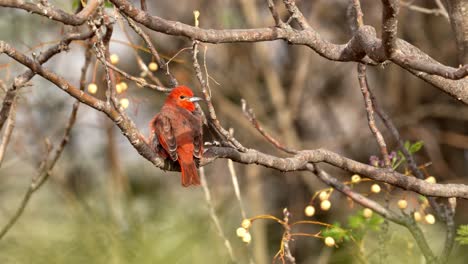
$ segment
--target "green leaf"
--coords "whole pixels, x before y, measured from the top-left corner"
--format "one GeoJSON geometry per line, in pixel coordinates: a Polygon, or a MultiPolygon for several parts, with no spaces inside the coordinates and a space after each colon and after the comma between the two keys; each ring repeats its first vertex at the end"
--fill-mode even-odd
{"type": "Polygon", "coordinates": [[[72,3],[72,9],[75,10],[78,8],[80,4],[80,0],[74,0],[72,3]]]}
{"type": "Polygon", "coordinates": [[[358,213],[353,215],[352,215],[348,217],[348,224],[349,228],[353,229],[357,229],[363,227],[365,219],[363,216],[358,213]]]}
{"type": "Polygon", "coordinates": [[[404,146],[404,148],[408,150],[408,152],[411,145],[409,141],[405,141],[404,146]]]}
{"type": "Polygon", "coordinates": [[[423,141],[418,141],[416,142],[409,147],[409,152],[413,154],[414,153],[418,152],[423,146],[423,141]]]}
{"type": "Polygon", "coordinates": [[[457,235],[455,239],[458,242],[462,245],[468,245],[468,225],[460,225],[457,230],[457,235]]]}
{"type": "Polygon", "coordinates": [[[104,6],[107,8],[112,8],[113,6],[113,4],[109,1],[105,1],[104,6]]]}
{"type": "Polygon", "coordinates": [[[379,231],[382,223],[384,222],[384,218],[379,215],[374,213],[371,218],[367,219],[367,222],[368,228],[374,231],[379,231]]]}
{"type": "Polygon", "coordinates": [[[323,229],[321,233],[322,236],[327,237],[331,237],[335,239],[335,241],[344,241],[342,240],[348,241],[350,238],[348,231],[340,227],[339,223],[335,223],[332,227],[328,227],[323,229]]]}

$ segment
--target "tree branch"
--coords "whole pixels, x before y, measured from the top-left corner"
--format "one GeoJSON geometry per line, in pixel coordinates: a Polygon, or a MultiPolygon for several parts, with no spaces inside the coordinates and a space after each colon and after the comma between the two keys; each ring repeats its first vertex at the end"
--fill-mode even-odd
{"type": "Polygon", "coordinates": [[[67,25],[78,26],[84,24],[89,18],[97,9],[102,0],[89,0],[86,6],[77,14],[71,14],[67,13],[63,10],[54,8],[49,5],[45,6],[40,3],[36,4],[26,2],[22,0],[0,0],[0,6],[19,9],[22,9],[28,12],[44,16],[48,18],[62,23],[67,25]]]}
{"type": "Polygon", "coordinates": [[[398,22],[397,18],[399,10],[399,0],[382,0],[382,6],[383,4],[382,12],[383,10],[382,19],[383,19],[382,26],[382,40],[385,52],[386,58],[391,58],[396,50],[397,30],[397,26],[398,22]]]}
{"type": "MultiPolygon", "coordinates": [[[[110,0],[114,5],[119,8],[121,12],[147,27],[153,30],[170,35],[185,37],[203,42],[214,43],[249,42],[284,40],[291,44],[308,46],[321,56],[333,61],[348,61],[365,62],[366,55],[374,61],[382,62],[387,59],[382,41],[376,37],[375,29],[370,26],[362,26],[347,43],[339,45],[328,42],[312,28],[304,30],[297,30],[290,28],[283,28],[273,27],[267,28],[222,30],[197,28],[177,21],[166,20],[157,16],[152,16],[130,4],[125,0],[110,0]]],[[[468,90],[464,88],[468,86],[468,80],[462,78],[468,75],[468,67],[456,68],[443,65],[412,45],[400,39],[396,39],[394,48],[397,52],[389,59],[396,64],[406,69],[418,77],[432,84],[447,93],[468,105],[468,90]]]]}
{"type": "Polygon", "coordinates": [[[369,127],[375,138],[380,148],[381,153],[384,161],[385,167],[391,168],[391,163],[388,152],[386,143],[381,133],[376,124],[374,116],[374,108],[373,103],[367,82],[366,69],[366,65],[359,63],[357,66],[358,77],[359,83],[364,99],[367,114],[368,122],[369,127]]]}

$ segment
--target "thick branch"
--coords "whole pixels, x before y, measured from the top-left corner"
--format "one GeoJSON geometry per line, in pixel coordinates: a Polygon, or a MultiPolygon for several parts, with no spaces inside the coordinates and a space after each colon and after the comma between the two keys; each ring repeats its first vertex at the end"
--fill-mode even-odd
{"type": "Polygon", "coordinates": [[[384,46],[385,54],[387,58],[391,58],[396,49],[397,31],[397,25],[398,21],[397,19],[399,8],[399,0],[382,0],[383,7],[382,20],[383,20],[382,25],[382,41],[384,46]]]}
{"type": "Polygon", "coordinates": [[[23,0],[0,0],[0,6],[14,8],[18,9],[22,9],[28,12],[44,16],[50,19],[58,21],[67,25],[77,26],[81,25],[86,22],[89,17],[94,13],[102,0],[90,0],[86,6],[76,15],[68,13],[60,9],[55,8],[49,5],[45,6],[39,3],[37,4],[26,2],[23,0]]]}
{"type": "Polygon", "coordinates": [[[446,0],[448,11],[453,32],[454,32],[457,45],[459,62],[461,64],[468,64],[468,1],[464,0],[446,0]]]}
{"type": "MultiPolygon", "coordinates": [[[[313,163],[324,162],[352,173],[357,173],[375,180],[388,183],[406,190],[413,191],[428,196],[468,198],[468,186],[463,184],[432,184],[425,181],[404,175],[390,170],[378,168],[343,157],[333,152],[323,149],[303,151],[293,157],[285,158],[281,158],[262,153],[258,151],[250,149],[242,153],[231,148],[211,147],[204,155],[202,161],[202,165],[209,163],[218,158],[228,158],[241,163],[250,164],[254,163],[282,171],[291,171],[304,170],[307,163],[313,163]]],[[[5,53],[50,81],[79,101],[88,105],[104,113],[118,125],[124,135],[139,153],[158,167],[167,170],[177,170],[178,168],[172,163],[159,158],[149,146],[132,121],[121,116],[117,111],[106,106],[105,102],[99,100],[81,91],[62,78],[51,72],[45,69],[39,64],[25,55],[18,52],[4,42],[0,41],[0,51],[5,53]]]]}
{"type": "MultiPolygon", "coordinates": [[[[157,16],[152,16],[130,4],[125,0],[111,0],[123,13],[138,22],[153,30],[175,36],[182,36],[208,43],[251,42],[283,40],[296,45],[306,45],[327,59],[337,61],[351,61],[362,62],[367,54],[374,61],[382,62],[387,59],[382,42],[376,35],[374,27],[364,26],[357,30],[355,35],[345,44],[340,45],[331,43],[326,40],[312,28],[304,30],[297,30],[287,27],[281,28],[277,27],[250,29],[237,29],[227,30],[203,29],[178,22],[164,19],[157,16]]],[[[468,104],[468,80],[462,78],[468,75],[468,69],[464,67],[460,69],[442,65],[417,48],[402,40],[397,39],[395,49],[400,52],[395,52],[391,60],[420,78],[432,84],[447,93],[468,104]],[[457,81],[447,80],[452,79],[457,81]]]]}
{"type": "Polygon", "coordinates": [[[282,171],[293,171],[304,170],[307,163],[316,163],[323,162],[345,170],[351,173],[356,173],[380,182],[384,182],[401,188],[407,190],[416,192],[426,196],[449,197],[455,197],[468,199],[468,185],[462,184],[434,184],[387,169],[379,168],[358,162],[325,149],[305,150],[294,156],[287,158],[281,158],[273,156],[251,149],[247,150],[244,154],[230,148],[212,147],[206,151],[202,164],[205,165],[213,161],[218,158],[228,158],[240,163],[249,164],[256,164],[282,171]]]}

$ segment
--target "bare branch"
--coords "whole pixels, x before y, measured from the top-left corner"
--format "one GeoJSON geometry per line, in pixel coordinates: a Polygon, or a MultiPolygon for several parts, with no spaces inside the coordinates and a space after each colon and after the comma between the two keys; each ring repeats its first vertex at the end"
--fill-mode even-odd
{"type": "Polygon", "coordinates": [[[1,167],[7,147],[11,138],[11,136],[15,126],[16,116],[16,114],[17,98],[13,98],[13,103],[12,103],[8,119],[7,120],[7,125],[3,135],[2,140],[0,146],[0,165],[1,167]]]}
{"type": "Polygon", "coordinates": [[[382,27],[382,41],[384,48],[385,54],[387,58],[391,58],[396,50],[397,30],[397,25],[398,21],[397,18],[399,10],[399,0],[382,0],[383,9],[382,20],[383,18],[382,27]]]}
{"type": "Polygon", "coordinates": [[[164,92],[170,92],[171,88],[162,87],[160,86],[147,83],[145,79],[133,76],[129,74],[112,64],[110,62],[98,57],[98,58],[101,62],[101,63],[105,64],[111,69],[117,72],[125,78],[129,80],[133,81],[139,86],[144,88],[148,88],[159,91],[164,92]]]}
{"type": "Polygon", "coordinates": [[[284,22],[280,18],[275,5],[274,0],[267,0],[268,6],[271,14],[275,22],[275,25],[278,27],[283,27],[285,26],[284,22]]]}
{"type": "Polygon", "coordinates": [[[140,0],[141,8],[143,11],[147,11],[147,9],[146,0],[140,0]]]}
{"type": "Polygon", "coordinates": [[[218,132],[230,143],[236,148],[244,153],[247,149],[239,142],[225,129],[221,125],[217,118],[216,113],[211,101],[211,93],[207,81],[205,81],[202,74],[200,65],[199,65],[197,56],[198,52],[198,42],[194,40],[193,48],[192,52],[194,53],[192,57],[193,61],[193,66],[195,70],[196,75],[202,87],[202,92],[204,96],[205,101],[208,107],[209,117],[209,123],[213,125],[218,132]]]}
{"type": "MultiPolygon", "coordinates": [[[[447,11],[444,9],[446,8],[442,9],[440,7],[436,9],[435,8],[433,9],[426,8],[412,4],[407,2],[401,1],[400,4],[410,10],[426,14],[432,14],[437,16],[440,15],[444,16],[448,21],[450,20],[447,11]]],[[[440,3],[440,0],[436,0],[436,2],[440,3]]]]}
{"type": "Polygon", "coordinates": [[[168,77],[170,81],[170,87],[174,87],[178,86],[178,83],[174,76],[171,74],[163,58],[160,57],[159,54],[154,47],[149,36],[130,18],[124,15],[122,15],[127,21],[131,28],[144,40],[155,60],[160,69],[164,71],[164,72],[168,77]]]}
{"type": "Polygon", "coordinates": [[[39,4],[30,3],[22,0],[0,0],[0,6],[14,8],[18,9],[22,9],[28,12],[44,16],[48,18],[62,23],[67,25],[78,26],[84,24],[89,18],[96,10],[102,0],[92,0],[88,1],[87,5],[76,15],[67,13],[60,9],[57,9],[50,6],[46,6],[39,4]]]}
{"type": "Polygon", "coordinates": [[[292,17],[296,19],[300,26],[303,30],[310,30],[312,29],[307,20],[299,9],[296,5],[295,0],[283,0],[284,3],[288,11],[291,15],[292,17]]]}
{"type": "Polygon", "coordinates": [[[318,163],[323,162],[345,170],[351,173],[359,174],[377,181],[384,182],[409,191],[413,191],[426,196],[447,197],[455,197],[468,199],[468,185],[462,184],[433,184],[413,177],[409,177],[403,174],[383,168],[379,168],[358,162],[325,149],[305,150],[299,152],[299,154],[286,158],[281,158],[266,154],[253,149],[249,149],[244,153],[242,153],[230,148],[218,147],[212,147],[207,150],[200,165],[205,165],[213,161],[218,158],[229,158],[237,162],[247,164],[256,164],[286,172],[304,170],[307,163],[318,163]]]}
{"type": "MultiPolygon", "coordinates": [[[[183,36],[203,42],[214,43],[271,41],[281,39],[296,45],[305,45],[311,48],[320,55],[330,60],[341,61],[347,61],[366,62],[365,55],[375,61],[382,62],[387,59],[382,41],[376,37],[375,28],[368,26],[362,26],[346,44],[338,45],[328,42],[312,28],[300,31],[289,28],[280,28],[276,27],[266,28],[225,30],[203,29],[174,21],[166,20],[156,16],[152,16],[130,4],[125,0],[111,0],[124,14],[147,27],[156,31],[175,36],[183,36]]],[[[465,88],[468,84],[468,80],[461,78],[468,75],[468,71],[443,65],[433,59],[412,45],[402,40],[392,38],[390,44],[395,39],[394,50],[399,51],[394,53],[390,59],[393,62],[406,69],[418,77],[432,84],[447,93],[468,105],[468,92],[465,88]],[[424,73],[426,69],[430,73],[424,73]]]]}
{"type": "Polygon", "coordinates": [[[251,123],[263,137],[277,148],[287,153],[292,154],[297,154],[299,151],[290,148],[282,144],[268,133],[263,128],[259,123],[257,120],[255,115],[252,109],[248,107],[247,102],[243,99],[241,100],[242,106],[242,110],[244,114],[251,123]]]}
{"type": "Polygon", "coordinates": [[[381,133],[376,124],[374,116],[374,108],[373,103],[369,89],[367,81],[366,70],[366,66],[359,63],[357,66],[358,77],[359,83],[364,99],[367,115],[368,123],[369,127],[373,134],[380,148],[381,153],[384,161],[385,167],[391,168],[391,163],[388,152],[386,143],[381,133]]]}

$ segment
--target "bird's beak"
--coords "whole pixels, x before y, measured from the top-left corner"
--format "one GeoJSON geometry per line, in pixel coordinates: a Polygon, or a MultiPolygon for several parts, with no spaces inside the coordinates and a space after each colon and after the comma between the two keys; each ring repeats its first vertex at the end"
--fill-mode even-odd
{"type": "Polygon", "coordinates": [[[192,97],[188,100],[191,102],[194,102],[201,101],[204,99],[197,97],[192,97]]]}

